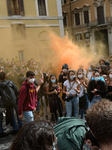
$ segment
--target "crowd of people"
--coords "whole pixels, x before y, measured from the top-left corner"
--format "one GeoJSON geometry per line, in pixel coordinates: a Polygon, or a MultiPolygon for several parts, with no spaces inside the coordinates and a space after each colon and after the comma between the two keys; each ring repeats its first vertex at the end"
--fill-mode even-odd
{"type": "MultiPolygon", "coordinates": [[[[79,135],[80,142],[79,149],[87,150],[91,150],[100,149],[104,150],[104,148],[108,150],[108,145],[106,148],[106,144],[110,144],[109,147],[111,146],[111,136],[108,131],[111,126],[111,119],[112,95],[112,68],[111,64],[112,60],[111,54],[107,61],[101,58],[97,64],[93,64],[91,63],[88,69],[83,69],[83,66],[80,66],[78,70],[75,70],[75,66],[72,70],[70,70],[68,64],[63,64],[59,75],[50,73],[54,70],[51,63],[49,63],[48,68],[44,67],[41,63],[37,62],[32,59],[27,62],[19,62],[16,56],[15,60],[4,62],[3,59],[0,59],[0,82],[1,80],[0,87],[0,138],[7,136],[9,133],[6,133],[5,133],[2,125],[3,119],[3,114],[5,110],[6,116],[6,124],[10,124],[13,128],[13,129],[10,133],[14,134],[18,133],[11,147],[11,150],[15,149],[22,150],[32,150],[37,148],[41,150],[56,149],[56,145],[58,146],[57,148],[62,150],[67,150],[66,141],[64,145],[61,143],[63,139],[64,134],[61,139],[60,132],[65,133],[66,131],[67,137],[71,139],[72,135],[67,133],[72,129],[77,127],[83,126],[83,131],[81,128],[79,132],[81,134],[82,140],[79,135]],[[40,115],[40,110],[41,106],[43,110],[43,121],[39,121],[40,115]],[[86,121],[91,130],[86,132],[87,129],[83,122],[86,121]],[[63,114],[63,107],[65,103],[67,113],[63,114]],[[19,137],[23,142],[24,147],[18,141],[19,137]],[[25,118],[26,123],[23,127],[23,118],[25,118]],[[101,139],[104,135],[109,137],[104,138],[105,140],[101,139]],[[51,122],[55,124],[54,131],[51,122]],[[107,128],[103,123],[109,123],[107,128]],[[59,136],[60,140],[58,142],[56,136],[59,136]],[[31,140],[32,144],[30,146],[28,142],[31,140]],[[48,110],[50,110],[50,119],[49,117],[48,110]],[[70,126],[72,121],[74,126],[70,126]],[[17,122],[16,123],[15,114],[17,118],[17,122]],[[58,117],[62,117],[61,121],[58,117]],[[25,135],[27,131],[29,135],[25,135]],[[69,120],[73,117],[73,120],[69,120]],[[77,124],[73,123],[77,121],[77,124]],[[37,143],[33,141],[35,139],[37,143]],[[104,98],[106,100],[101,100],[104,98]],[[25,138],[22,136],[26,136],[25,138]],[[58,130],[57,125],[59,128],[58,130]]],[[[77,148],[72,148],[75,150],[77,148]]],[[[75,139],[70,140],[72,141],[75,139]]]]}

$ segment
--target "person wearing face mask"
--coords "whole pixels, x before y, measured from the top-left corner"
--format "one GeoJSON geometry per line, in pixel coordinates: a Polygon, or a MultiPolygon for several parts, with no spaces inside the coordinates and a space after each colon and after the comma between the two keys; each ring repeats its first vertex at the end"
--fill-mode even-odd
{"type": "Polygon", "coordinates": [[[37,93],[39,89],[41,84],[43,83],[41,79],[38,83],[38,85],[36,88],[34,84],[35,78],[34,79],[35,75],[32,71],[28,71],[26,74],[26,81],[24,81],[22,87],[20,88],[20,92],[18,102],[18,107],[19,119],[23,120],[21,119],[23,119],[23,114],[27,124],[29,122],[31,121],[34,121],[34,114],[32,114],[36,111],[37,103],[37,93]]]}
{"type": "Polygon", "coordinates": [[[86,79],[82,71],[79,69],[77,72],[77,78],[80,83],[80,94],[78,94],[79,98],[79,106],[81,117],[81,119],[84,119],[84,110],[86,110],[86,98],[85,94],[87,94],[88,81],[87,78],[86,79]]]}
{"type": "Polygon", "coordinates": [[[59,83],[62,83],[62,87],[63,89],[63,84],[67,79],[68,67],[67,63],[66,65],[65,63],[62,67],[62,70],[59,76],[59,80],[58,78],[59,83]]]}
{"type": "Polygon", "coordinates": [[[51,115],[51,120],[54,121],[54,118],[57,123],[58,116],[57,113],[57,109],[59,113],[59,116],[62,117],[62,115],[63,109],[61,100],[59,95],[60,93],[60,87],[59,83],[58,83],[55,75],[53,74],[51,74],[50,77],[49,83],[48,83],[46,88],[46,92],[49,98],[49,103],[51,115]],[[55,115],[55,119],[54,117],[55,115]]]}
{"type": "Polygon", "coordinates": [[[66,94],[66,96],[72,95],[73,97],[70,101],[66,101],[66,117],[71,117],[72,115],[72,106],[74,110],[74,115],[77,119],[79,116],[79,96],[78,98],[77,94],[80,93],[80,84],[77,79],[76,76],[76,72],[74,70],[70,70],[68,74],[68,80],[65,81],[63,85],[63,94],[66,94]]]}
{"type": "Polygon", "coordinates": [[[81,150],[99,150],[100,148],[100,146],[97,140],[93,135],[90,130],[88,131],[87,131],[84,138],[84,142],[83,149],[81,150]]]}
{"type": "Polygon", "coordinates": [[[90,80],[92,76],[92,73],[94,69],[94,67],[95,66],[91,65],[88,70],[87,75],[88,80],[90,80]]]}
{"type": "Polygon", "coordinates": [[[90,102],[90,107],[95,103],[105,97],[106,97],[106,87],[105,82],[100,79],[100,75],[99,71],[96,71],[94,76],[94,80],[92,80],[89,82],[88,89],[89,99],[91,103],[90,102]]]}
{"type": "Polygon", "coordinates": [[[107,89],[108,99],[112,101],[112,69],[110,69],[108,73],[107,87],[107,89]]]}

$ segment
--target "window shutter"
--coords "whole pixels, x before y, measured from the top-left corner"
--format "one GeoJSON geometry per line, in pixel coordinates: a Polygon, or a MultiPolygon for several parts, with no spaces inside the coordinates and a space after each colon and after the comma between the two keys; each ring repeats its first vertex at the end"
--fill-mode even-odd
{"type": "Polygon", "coordinates": [[[105,22],[104,19],[104,10],[103,6],[99,6],[98,8],[97,6],[97,12],[98,24],[103,24],[105,22]]]}
{"type": "Polygon", "coordinates": [[[84,11],[84,18],[85,24],[88,23],[89,23],[89,16],[88,11],[84,11]]]}
{"type": "Polygon", "coordinates": [[[25,15],[24,7],[24,3],[23,0],[19,0],[20,11],[20,15],[23,16],[25,15]]]}
{"type": "Polygon", "coordinates": [[[12,16],[12,9],[11,4],[11,0],[7,0],[7,6],[8,12],[8,16],[12,16]]]}
{"type": "Polygon", "coordinates": [[[76,13],[75,16],[76,25],[80,25],[80,22],[79,13],[76,13]]]}

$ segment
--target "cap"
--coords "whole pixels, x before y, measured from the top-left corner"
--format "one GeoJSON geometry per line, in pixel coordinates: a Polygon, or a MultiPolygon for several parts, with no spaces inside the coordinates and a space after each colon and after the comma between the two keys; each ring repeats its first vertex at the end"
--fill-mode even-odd
{"type": "Polygon", "coordinates": [[[68,64],[64,64],[62,67],[62,69],[68,69],[68,64]]]}

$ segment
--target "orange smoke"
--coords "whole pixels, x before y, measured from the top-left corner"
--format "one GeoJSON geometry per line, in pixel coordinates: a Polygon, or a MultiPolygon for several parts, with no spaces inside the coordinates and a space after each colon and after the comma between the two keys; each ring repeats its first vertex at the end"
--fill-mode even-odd
{"type": "Polygon", "coordinates": [[[86,69],[89,67],[89,63],[95,60],[94,56],[90,54],[88,54],[87,50],[83,48],[81,48],[73,43],[71,39],[68,38],[68,36],[66,36],[63,38],[59,37],[53,33],[50,33],[50,38],[51,38],[50,42],[51,42],[50,46],[54,53],[53,57],[53,61],[55,65],[56,69],[57,68],[61,67],[64,63],[67,63],[68,64],[70,69],[76,69],[76,70],[81,66],[83,66],[85,70],[86,69]]]}

